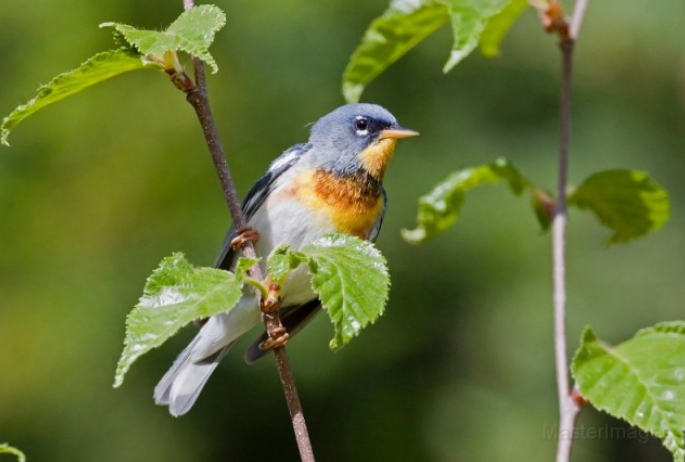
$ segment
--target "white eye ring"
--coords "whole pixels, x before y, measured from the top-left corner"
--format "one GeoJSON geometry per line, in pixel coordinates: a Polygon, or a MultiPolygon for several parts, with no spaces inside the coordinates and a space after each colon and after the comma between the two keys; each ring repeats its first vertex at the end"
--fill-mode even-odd
{"type": "Polygon", "coordinates": [[[369,121],[367,117],[361,116],[356,116],[354,124],[356,131],[357,136],[364,136],[368,135],[369,131],[368,132],[369,121]]]}

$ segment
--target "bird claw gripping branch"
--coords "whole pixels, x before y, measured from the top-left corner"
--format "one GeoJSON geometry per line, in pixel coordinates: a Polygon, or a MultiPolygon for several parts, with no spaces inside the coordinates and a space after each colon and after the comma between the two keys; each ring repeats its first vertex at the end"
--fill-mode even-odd
{"type": "Polygon", "coordinates": [[[237,230],[236,237],[232,239],[230,243],[233,249],[238,249],[242,248],[249,242],[256,243],[259,239],[259,233],[256,229],[249,227],[244,227],[237,230]]]}

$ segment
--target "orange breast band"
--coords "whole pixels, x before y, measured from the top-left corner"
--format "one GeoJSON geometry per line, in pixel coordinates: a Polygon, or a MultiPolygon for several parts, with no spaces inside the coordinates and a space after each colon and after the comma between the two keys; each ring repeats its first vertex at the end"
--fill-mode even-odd
{"type": "Polygon", "coordinates": [[[316,214],[323,214],[330,220],[337,231],[347,233],[365,239],[382,211],[383,201],[379,186],[369,184],[370,179],[366,179],[359,177],[341,177],[325,171],[317,171],[300,174],[296,179],[296,187],[291,193],[316,214]]]}

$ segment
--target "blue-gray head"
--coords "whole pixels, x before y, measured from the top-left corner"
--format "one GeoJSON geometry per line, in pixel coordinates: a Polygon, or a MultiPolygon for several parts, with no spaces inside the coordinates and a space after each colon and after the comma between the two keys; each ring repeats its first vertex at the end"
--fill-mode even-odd
{"type": "Polygon", "coordinates": [[[391,113],[383,107],[373,104],[349,104],[338,108],[320,119],[313,125],[309,141],[312,146],[313,164],[343,175],[354,175],[362,169],[378,180],[381,180],[388,163],[392,156],[397,139],[416,136],[418,132],[401,127],[391,113]]]}

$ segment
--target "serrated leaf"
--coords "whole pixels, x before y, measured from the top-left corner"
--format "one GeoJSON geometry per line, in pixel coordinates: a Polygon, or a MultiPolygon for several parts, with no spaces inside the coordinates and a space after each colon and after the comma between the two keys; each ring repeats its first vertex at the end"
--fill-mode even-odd
{"type": "Polygon", "coordinates": [[[307,263],[308,259],[305,255],[300,252],[293,251],[288,245],[283,245],[276,248],[269,257],[267,264],[268,269],[267,270],[269,280],[277,284],[282,284],[290,273],[292,271],[303,263],[307,263]]]}
{"type": "Polygon", "coordinates": [[[241,256],[238,259],[233,272],[240,277],[244,274],[253,266],[261,261],[261,258],[256,258],[254,259],[241,256]]]}
{"type": "Polygon", "coordinates": [[[575,355],[572,365],[573,376],[583,397],[589,400],[595,407],[657,436],[672,453],[675,460],[683,461],[685,457],[684,433],[685,423],[685,321],[663,323],[640,331],[635,337],[615,347],[610,346],[600,341],[592,329],[588,327],[583,334],[581,344],[575,355]]]}
{"type": "Polygon", "coordinates": [[[62,99],[79,92],[88,87],[123,73],[151,66],[141,60],[139,56],[132,55],[129,51],[119,49],[98,53],[73,70],[59,75],[46,84],[39,87],[34,98],[25,104],[17,107],[11,114],[4,118],[0,130],[0,141],[5,145],[9,146],[8,139],[11,130],[30,115],[43,108],[62,99]]]}
{"type": "Polygon", "coordinates": [[[226,17],[222,10],[214,5],[201,5],[185,11],[164,31],[159,31],[139,29],[129,25],[111,22],[101,24],[100,27],[113,27],[124,39],[138,50],[141,54],[152,57],[154,61],[161,60],[165,52],[182,51],[199,58],[211,67],[214,74],[218,71],[218,66],[208,50],[209,46],[213,43],[216,32],[226,24],[226,17]]]}
{"type": "Polygon", "coordinates": [[[385,259],[372,243],[345,234],[330,234],[309,244],[301,249],[301,253],[308,258],[309,269],[312,276],[312,287],[318,295],[334,326],[334,337],[329,344],[332,350],[340,349],[369,324],[374,322],[383,312],[388,297],[390,281],[385,259]]]}
{"type": "Polygon", "coordinates": [[[432,238],[438,233],[443,231],[457,222],[467,192],[477,187],[488,184],[497,184],[502,181],[506,181],[514,194],[519,195],[526,189],[533,188],[532,183],[526,178],[507,160],[503,158],[499,158],[493,163],[461,170],[454,173],[442,182],[435,186],[433,190],[420,198],[417,217],[417,228],[410,230],[402,230],[402,235],[409,243],[420,243],[432,238]]]}
{"type": "Polygon", "coordinates": [[[499,46],[504,37],[529,4],[528,0],[511,0],[496,14],[489,19],[480,37],[479,48],[482,54],[487,57],[497,57],[500,53],[499,46]]]}
{"type": "Polygon", "coordinates": [[[448,8],[443,2],[436,0],[392,0],[387,10],[379,17],[372,22],[364,34],[360,43],[353,54],[343,74],[343,94],[347,102],[358,102],[363,91],[366,86],[393,63],[435,31],[449,21],[448,8]]]}
{"type": "Polygon", "coordinates": [[[614,234],[610,237],[608,243],[626,242],[661,228],[670,216],[670,204],[667,191],[651,179],[647,173],[635,170],[616,169],[597,173],[587,178],[568,198],[568,203],[581,209],[591,210],[603,224],[613,230],[614,234]]]}
{"type": "Polygon", "coordinates": [[[16,456],[19,462],[26,462],[26,457],[24,453],[18,449],[8,445],[8,444],[4,443],[0,445],[0,454],[10,454],[16,456]]]}
{"type": "Polygon", "coordinates": [[[501,39],[521,12],[517,10],[525,0],[391,0],[389,8],[368,27],[360,43],[351,58],[343,74],[343,94],[347,102],[358,102],[366,86],[393,63],[446,23],[451,22],[454,40],[452,50],[443,71],[447,72],[472,52],[478,44],[482,34],[486,33],[487,44],[484,49],[492,55],[493,48],[496,50],[501,39]]]}
{"type": "Polygon", "coordinates": [[[142,296],[136,306],[127,317],[125,345],[116,370],[114,387],[120,386],[123,382],[124,376],[134,362],[148,351],[161,345],[182,327],[196,319],[208,318],[216,314],[230,310],[240,299],[242,294],[242,279],[227,271],[207,267],[197,268],[192,266],[181,253],[176,253],[169,257],[166,257],[148,279],[142,296]]]}
{"type": "Polygon", "coordinates": [[[454,39],[454,43],[447,62],[444,66],[443,72],[447,73],[472,52],[477,46],[481,36],[491,18],[497,15],[511,0],[445,0],[450,7],[450,17],[454,39]]]}

